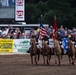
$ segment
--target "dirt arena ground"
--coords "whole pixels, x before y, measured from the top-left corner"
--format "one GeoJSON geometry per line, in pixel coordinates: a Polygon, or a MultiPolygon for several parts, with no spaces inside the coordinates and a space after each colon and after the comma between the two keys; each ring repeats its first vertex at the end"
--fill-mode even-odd
{"type": "Polygon", "coordinates": [[[52,56],[50,63],[50,65],[49,66],[45,65],[43,65],[42,55],[40,58],[40,61],[39,59],[38,65],[31,65],[30,62],[30,56],[27,54],[22,54],[24,55],[20,54],[19,55],[17,54],[13,55],[0,55],[0,75],[76,75],[76,61],[75,64],[73,67],[72,64],[70,67],[68,63],[68,58],[65,54],[63,57],[63,59],[61,65],[62,66],[58,66],[54,64],[54,56],[52,56]]]}

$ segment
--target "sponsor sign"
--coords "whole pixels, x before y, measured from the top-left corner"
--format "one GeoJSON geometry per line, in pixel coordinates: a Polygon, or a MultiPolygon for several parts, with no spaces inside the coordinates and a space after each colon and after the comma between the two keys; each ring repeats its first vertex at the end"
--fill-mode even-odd
{"type": "Polygon", "coordinates": [[[23,16],[23,10],[17,10],[17,15],[19,16],[23,16]]]}
{"type": "Polygon", "coordinates": [[[13,52],[13,40],[11,39],[0,39],[0,52],[13,52]]]}
{"type": "Polygon", "coordinates": [[[15,4],[15,20],[18,21],[24,21],[25,20],[25,16],[24,18],[25,14],[24,10],[25,12],[24,8],[25,4],[25,0],[14,0],[16,1],[15,4]]]}
{"type": "Polygon", "coordinates": [[[18,39],[14,39],[14,52],[23,52],[27,53],[28,49],[29,51],[30,43],[30,39],[19,39],[21,40],[18,39]]]}
{"type": "Polygon", "coordinates": [[[17,0],[17,6],[23,6],[23,4],[24,0],[17,0]]]}

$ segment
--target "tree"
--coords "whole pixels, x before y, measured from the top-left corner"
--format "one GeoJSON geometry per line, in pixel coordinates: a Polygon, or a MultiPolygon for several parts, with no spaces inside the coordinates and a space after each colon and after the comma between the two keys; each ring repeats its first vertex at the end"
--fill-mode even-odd
{"type": "Polygon", "coordinates": [[[55,14],[57,17],[57,24],[58,28],[62,23],[64,26],[70,27],[71,26],[75,26],[76,24],[76,3],[75,5],[76,1],[76,0],[35,0],[37,1],[36,4],[32,3],[28,4],[27,2],[26,5],[26,23],[36,23],[34,24],[39,23],[41,13],[43,16],[42,18],[43,22],[44,23],[45,23],[53,25],[53,19],[55,14]]]}

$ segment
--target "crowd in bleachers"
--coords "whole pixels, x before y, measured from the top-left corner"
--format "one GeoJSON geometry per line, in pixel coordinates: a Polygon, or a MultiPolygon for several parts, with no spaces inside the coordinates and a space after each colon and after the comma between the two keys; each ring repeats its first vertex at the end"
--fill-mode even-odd
{"type": "MultiPolygon", "coordinates": [[[[9,25],[8,25],[7,29],[6,26],[3,30],[0,26],[0,38],[4,38],[13,39],[26,39],[27,37],[28,35],[29,37],[29,38],[33,37],[37,37],[38,39],[39,35],[40,29],[38,28],[36,33],[35,31],[32,27],[29,34],[30,35],[27,34],[25,29],[23,30],[22,30],[19,28],[17,28],[13,29],[13,26],[9,25]]],[[[68,27],[64,28],[63,25],[61,25],[60,28],[57,28],[57,32],[59,36],[58,39],[61,39],[66,37],[70,37],[70,36],[74,38],[75,41],[76,37],[76,28],[74,27],[71,29],[66,28],[68,27]]],[[[52,38],[53,32],[53,26],[48,27],[44,28],[46,29],[47,33],[48,34],[44,35],[50,38],[52,38]]]]}
{"type": "Polygon", "coordinates": [[[1,28],[0,26],[0,38],[11,39],[16,39],[25,38],[25,32],[21,32],[21,29],[20,28],[16,28],[14,29],[12,25],[8,25],[7,29],[5,26],[5,28],[1,28]]]}
{"type": "MultiPolygon", "coordinates": [[[[57,37],[58,40],[62,40],[62,38],[65,38],[72,37],[72,38],[75,42],[76,38],[76,28],[74,26],[72,29],[68,29],[67,27],[64,28],[62,24],[59,29],[58,27],[57,30],[58,31],[56,31],[58,35],[58,39],[57,37]]],[[[52,31],[54,30],[53,26],[52,26],[45,28],[47,32],[47,35],[44,36],[49,36],[47,37],[52,38],[54,32],[52,31]]]]}

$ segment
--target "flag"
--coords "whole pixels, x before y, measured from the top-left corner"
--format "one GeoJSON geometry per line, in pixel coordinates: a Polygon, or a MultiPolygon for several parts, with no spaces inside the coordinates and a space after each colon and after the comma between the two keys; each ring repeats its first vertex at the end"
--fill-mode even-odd
{"type": "Polygon", "coordinates": [[[56,16],[54,16],[54,21],[53,32],[53,39],[56,39],[56,32],[57,28],[56,21],[56,16]]]}
{"type": "Polygon", "coordinates": [[[56,23],[56,16],[54,16],[54,27],[55,33],[57,28],[56,23]]]}
{"type": "Polygon", "coordinates": [[[40,27],[44,28],[43,27],[42,18],[42,14],[40,20],[40,27]]]}
{"type": "Polygon", "coordinates": [[[39,37],[41,38],[45,38],[44,37],[46,33],[46,30],[43,26],[42,20],[42,16],[41,14],[40,23],[40,33],[39,37]]]}

